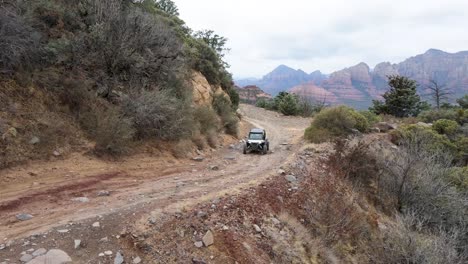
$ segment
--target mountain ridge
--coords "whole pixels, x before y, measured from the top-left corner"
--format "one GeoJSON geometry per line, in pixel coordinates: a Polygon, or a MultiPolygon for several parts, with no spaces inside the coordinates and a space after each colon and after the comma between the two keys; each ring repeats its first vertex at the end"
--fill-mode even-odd
{"type": "Polygon", "coordinates": [[[380,99],[382,94],[388,89],[387,76],[392,75],[403,75],[418,81],[420,94],[427,94],[425,90],[430,80],[435,80],[442,85],[446,85],[453,93],[454,97],[458,97],[468,92],[468,51],[462,51],[451,53],[436,49],[430,49],[425,52],[408,58],[399,63],[383,62],[379,63],[372,69],[364,62],[333,72],[327,76],[318,70],[308,74],[300,68],[296,70],[283,64],[277,67],[271,72],[259,79],[241,80],[234,80],[238,86],[255,85],[273,96],[282,91],[289,91],[299,93],[318,100],[322,100],[326,97],[332,99],[329,103],[346,104],[359,108],[366,108],[370,106],[373,99],[380,99]]]}

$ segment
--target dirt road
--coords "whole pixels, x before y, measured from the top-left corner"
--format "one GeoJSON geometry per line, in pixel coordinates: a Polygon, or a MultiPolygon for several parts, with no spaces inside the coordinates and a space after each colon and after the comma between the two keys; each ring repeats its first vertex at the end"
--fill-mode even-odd
{"type": "Polygon", "coordinates": [[[275,172],[293,156],[304,130],[309,123],[309,119],[294,117],[285,117],[276,113],[246,105],[242,105],[243,120],[256,127],[265,128],[270,139],[272,152],[267,155],[250,154],[243,155],[241,149],[243,144],[237,141],[234,148],[226,146],[213,152],[208,151],[204,154],[205,160],[198,162],[190,159],[178,160],[162,155],[141,155],[118,162],[107,162],[84,155],[77,154],[65,160],[36,164],[0,171],[0,242],[20,238],[47,231],[66,224],[75,223],[100,216],[124,212],[132,212],[135,208],[163,212],[180,210],[194,204],[227,194],[238,193],[244,188],[256,185],[275,172]],[[31,214],[33,218],[27,221],[18,221],[15,216],[21,213],[31,214]],[[110,196],[98,196],[100,190],[110,191],[110,196]],[[87,197],[81,202],[74,198],[87,197]],[[220,170],[213,170],[211,166],[217,166],[220,170]]]}

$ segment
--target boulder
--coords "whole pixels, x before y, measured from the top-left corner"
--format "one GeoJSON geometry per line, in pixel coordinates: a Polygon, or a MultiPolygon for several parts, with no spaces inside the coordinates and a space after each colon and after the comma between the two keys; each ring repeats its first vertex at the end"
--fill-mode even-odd
{"type": "Polygon", "coordinates": [[[118,253],[117,251],[116,256],[114,260],[114,264],[122,264],[124,261],[124,259],[121,253],[119,251],[118,253]]]}
{"type": "Polygon", "coordinates": [[[33,216],[29,214],[23,214],[25,213],[16,215],[16,218],[21,221],[25,221],[30,220],[34,217],[33,216]]]}
{"type": "Polygon", "coordinates": [[[379,128],[381,132],[385,133],[391,130],[393,130],[397,129],[397,125],[388,123],[389,122],[380,122],[376,124],[375,127],[379,128]]]}

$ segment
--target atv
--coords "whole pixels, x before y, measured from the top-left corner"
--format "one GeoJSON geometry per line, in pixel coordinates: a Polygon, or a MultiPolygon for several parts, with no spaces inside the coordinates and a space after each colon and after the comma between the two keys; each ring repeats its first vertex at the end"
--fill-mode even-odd
{"type": "Polygon", "coordinates": [[[263,153],[261,154],[266,154],[269,150],[269,142],[266,136],[266,133],[264,129],[253,128],[250,132],[246,140],[246,144],[244,146],[243,150],[243,154],[246,154],[253,151],[263,153]]]}

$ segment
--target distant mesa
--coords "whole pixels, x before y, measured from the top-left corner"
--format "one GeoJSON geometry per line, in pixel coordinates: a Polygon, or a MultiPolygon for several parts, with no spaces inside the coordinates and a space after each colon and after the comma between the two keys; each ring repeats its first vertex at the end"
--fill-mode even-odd
{"type": "Polygon", "coordinates": [[[329,104],[347,104],[357,108],[366,108],[370,106],[373,99],[380,99],[382,94],[388,89],[387,76],[392,75],[402,75],[416,80],[419,84],[419,94],[426,94],[425,87],[431,79],[447,86],[453,93],[454,98],[462,96],[468,92],[468,50],[456,53],[450,53],[435,49],[431,49],[424,53],[410,58],[396,65],[386,62],[378,63],[373,70],[364,62],[332,73],[327,76],[319,71],[315,71],[309,74],[300,69],[296,70],[285,65],[281,65],[260,79],[255,78],[236,80],[236,84],[240,86],[254,86],[274,96],[281,91],[288,91],[319,100],[326,98],[329,104]]]}

